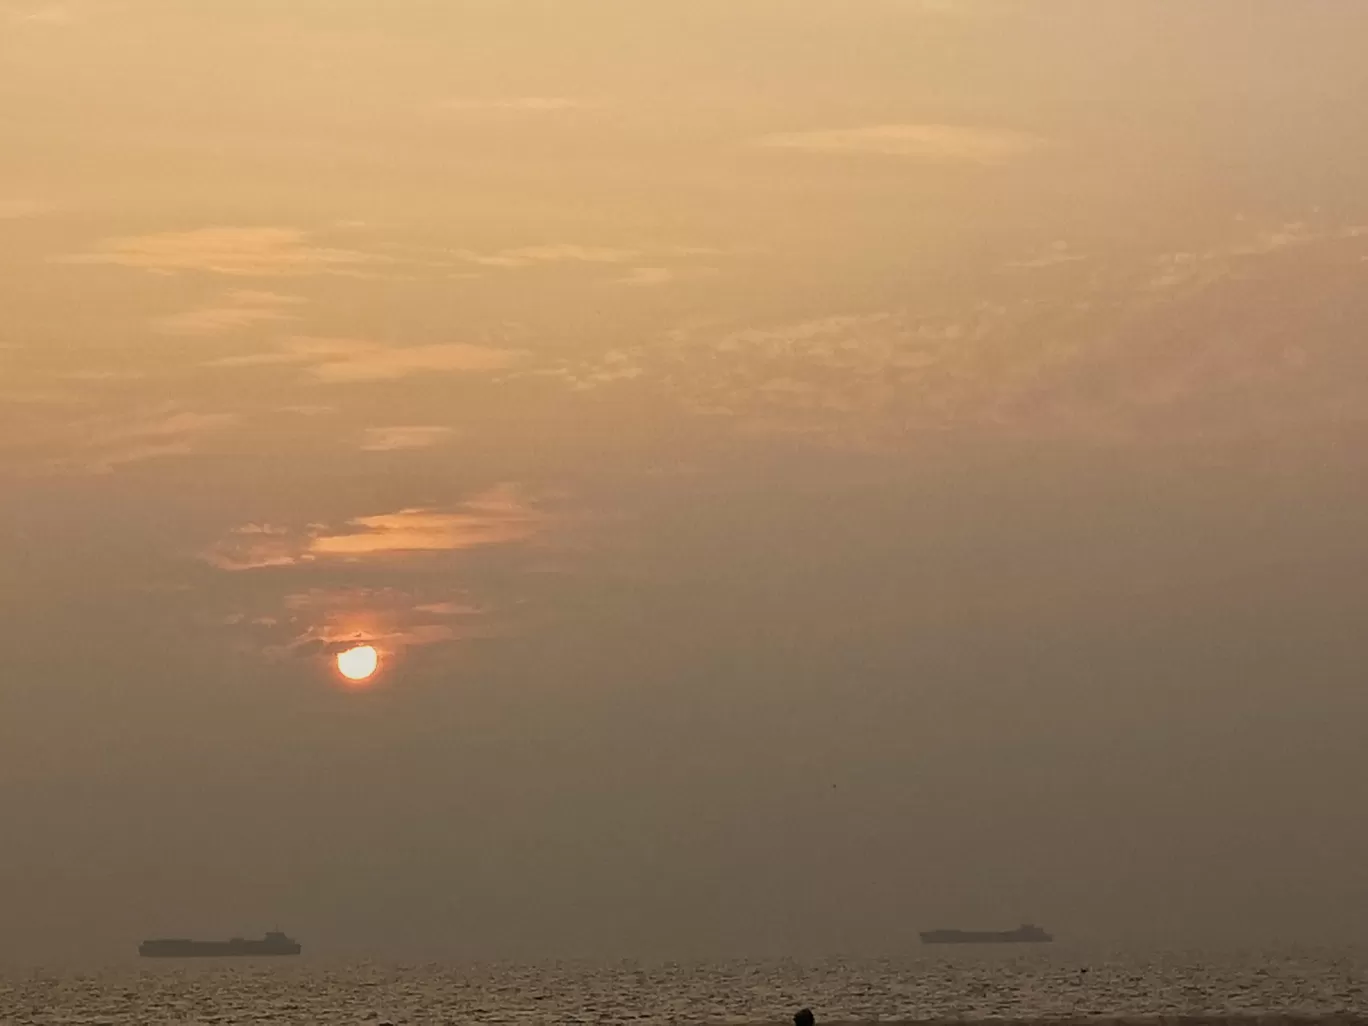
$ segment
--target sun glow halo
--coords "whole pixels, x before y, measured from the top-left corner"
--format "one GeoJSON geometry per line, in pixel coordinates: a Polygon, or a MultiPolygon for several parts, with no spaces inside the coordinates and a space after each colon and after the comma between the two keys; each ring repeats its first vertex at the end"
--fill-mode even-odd
{"type": "Polygon", "coordinates": [[[337,653],[336,662],[339,673],[347,680],[354,683],[362,683],[374,676],[379,666],[379,654],[373,646],[362,645],[337,653]]]}

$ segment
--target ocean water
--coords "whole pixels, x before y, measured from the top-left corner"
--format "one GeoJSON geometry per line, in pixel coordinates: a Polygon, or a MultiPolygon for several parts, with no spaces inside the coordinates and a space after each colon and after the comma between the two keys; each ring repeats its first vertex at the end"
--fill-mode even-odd
{"type": "Polygon", "coordinates": [[[85,1024],[91,1026],[162,1024],[552,1024],[781,1023],[803,1004],[813,1008],[820,1023],[969,1020],[1133,1022],[1161,1017],[1162,1026],[1212,1026],[1218,1020],[1254,1018],[1259,1026],[1277,1026],[1291,1019],[1316,1018],[1368,1026],[1368,956],[1356,951],[1245,952],[1222,955],[1170,954],[1086,957],[1064,949],[942,950],[903,960],[741,961],[718,963],[483,965],[329,965],[308,960],[183,963],[137,963],[94,973],[35,971],[0,975],[0,1024],[85,1024]]]}

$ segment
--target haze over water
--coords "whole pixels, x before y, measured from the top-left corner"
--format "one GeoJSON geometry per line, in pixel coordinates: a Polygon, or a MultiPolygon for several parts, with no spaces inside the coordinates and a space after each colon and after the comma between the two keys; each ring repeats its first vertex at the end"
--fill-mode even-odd
{"type": "MultiPolygon", "coordinates": [[[[992,973],[861,1005],[848,986],[940,978],[914,957],[919,929],[1041,924],[1069,943],[1169,951],[1350,949],[1368,924],[1366,417],[1368,413],[1368,6],[1353,1],[1040,0],[0,0],[0,966],[99,966],[131,958],[141,938],[257,936],[277,923],[324,961],[704,960],[717,1016],[782,1017],[801,997],[853,1015],[940,1014],[1007,987],[1013,1016],[1060,1010],[1074,966],[1037,953],[1059,978],[1019,990],[992,973]],[[752,1002],[720,962],[845,955],[838,991],[767,968],[752,1002]]],[[[1308,984],[1253,983],[1266,1006],[1363,1007],[1358,955],[1313,956],[1308,984]]],[[[334,1002],[312,964],[185,975],[184,1002],[223,972],[244,1002],[334,1002]]],[[[643,1015],[660,1021],[704,1000],[664,982],[643,1015]]],[[[1219,996],[1255,978],[1210,956],[1198,976],[1219,996]]],[[[377,1014],[398,1015],[437,985],[421,976],[377,1014]]],[[[1151,1011],[1151,997],[1113,990],[1100,1011],[1151,1011]]],[[[1186,977],[1147,961],[1135,972],[1179,993],[1186,977]]],[[[103,988],[57,1001],[102,1017],[103,988]]]]}

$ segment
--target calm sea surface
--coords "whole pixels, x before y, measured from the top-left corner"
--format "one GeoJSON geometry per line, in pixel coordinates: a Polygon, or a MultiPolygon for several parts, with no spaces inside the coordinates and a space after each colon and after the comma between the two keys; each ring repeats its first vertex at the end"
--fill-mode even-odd
{"type": "Polygon", "coordinates": [[[596,965],[565,963],[532,966],[328,965],[308,961],[135,964],[98,973],[16,972],[0,976],[0,1024],[5,1024],[320,1023],[760,1023],[784,1020],[800,1005],[810,1005],[821,1020],[1036,1019],[1163,1015],[1218,1016],[1273,1013],[1325,1016],[1368,1016],[1368,959],[1362,951],[1086,957],[1063,949],[940,952],[910,959],[596,965]]]}

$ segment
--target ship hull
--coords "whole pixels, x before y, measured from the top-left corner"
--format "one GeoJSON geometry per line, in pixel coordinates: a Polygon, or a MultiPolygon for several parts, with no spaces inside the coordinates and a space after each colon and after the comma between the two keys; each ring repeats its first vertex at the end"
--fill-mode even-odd
{"type": "Polygon", "coordinates": [[[922,944],[1005,944],[1028,943],[1049,943],[1053,941],[1053,937],[1042,930],[979,931],[939,930],[920,933],[922,944]]]}
{"type": "Polygon", "coordinates": [[[149,940],[139,946],[140,957],[177,959],[184,958],[264,957],[296,956],[301,953],[303,947],[294,941],[261,940],[199,941],[174,939],[176,940],[149,940]]]}

